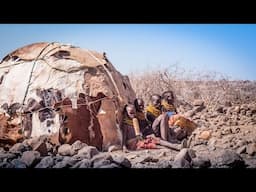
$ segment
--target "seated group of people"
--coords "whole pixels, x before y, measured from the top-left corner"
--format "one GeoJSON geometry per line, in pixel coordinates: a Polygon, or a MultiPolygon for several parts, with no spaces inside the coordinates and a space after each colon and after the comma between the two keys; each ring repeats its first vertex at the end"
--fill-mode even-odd
{"type": "Polygon", "coordinates": [[[177,114],[177,111],[174,105],[174,96],[172,91],[166,91],[161,95],[155,94],[151,96],[149,104],[144,111],[144,100],[139,98],[135,99],[134,104],[127,104],[124,109],[123,120],[121,127],[123,133],[124,149],[134,150],[142,148],[157,148],[158,145],[169,146],[172,144],[180,145],[179,148],[186,147],[185,144],[188,133],[182,126],[176,126],[175,123],[181,116],[177,114]]]}

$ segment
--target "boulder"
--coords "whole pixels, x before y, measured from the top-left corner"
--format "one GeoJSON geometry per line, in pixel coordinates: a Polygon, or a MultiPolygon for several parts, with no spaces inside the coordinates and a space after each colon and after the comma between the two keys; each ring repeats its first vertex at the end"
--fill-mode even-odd
{"type": "Polygon", "coordinates": [[[54,165],[54,161],[53,157],[49,156],[47,156],[43,158],[40,162],[41,163],[39,163],[34,167],[37,168],[50,168],[54,165]]]}
{"type": "Polygon", "coordinates": [[[96,155],[100,153],[99,152],[96,147],[90,146],[86,146],[84,147],[78,151],[78,155],[82,155],[89,159],[90,159],[96,155]]]}
{"type": "Polygon", "coordinates": [[[10,162],[14,165],[14,168],[27,168],[27,167],[26,163],[25,163],[19,159],[14,159],[10,162]]]}
{"type": "Polygon", "coordinates": [[[194,100],[193,103],[194,106],[203,106],[204,105],[204,101],[200,100],[194,100]]]}
{"type": "Polygon", "coordinates": [[[245,163],[241,156],[234,152],[235,151],[227,150],[222,150],[218,152],[217,153],[212,159],[211,157],[211,164],[215,167],[223,167],[236,168],[240,168],[245,167],[245,163]]]}
{"type": "Polygon", "coordinates": [[[123,156],[116,156],[114,157],[113,158],[113,162],[116,163],[116,164],[121,166],[122,167],[131,168],[131,163],[128,159],[123,156]]]}
{"type": "Polygon", "coordinates": [[[248,144],[248,146],[246,147],[246,151],[249,155],[254,156],[252,155],[256,154],[256,143],[252,143],[248,144]]]}
{"type": "Polygon", "coordinates": [[[23,153],[21,158],[21,162],[22,160],[27,166],[28,167],[32,167],[40,161],[40,153],[37,151],[27,151],[23,153]]]}
{"type": "Polygon", "coordinates": [[[63,156],[73,156],[75,153],[75,151],[73,150],[71,145],[67,144],[65,144],[61,145],[58,149],[58,154],[62,155],[63,156]]]}

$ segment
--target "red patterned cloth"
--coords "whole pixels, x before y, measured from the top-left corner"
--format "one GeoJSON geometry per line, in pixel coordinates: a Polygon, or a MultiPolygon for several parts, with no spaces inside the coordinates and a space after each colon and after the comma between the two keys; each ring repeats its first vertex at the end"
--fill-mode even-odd
{"type": "Polygon", "coordinates": [[[155,138],[151,137],[141,140],[139,140],[136,145],[137,147],[137,149],[155,149],[157,148],[156,145],[159,144],[159,140],[155,138]]]}

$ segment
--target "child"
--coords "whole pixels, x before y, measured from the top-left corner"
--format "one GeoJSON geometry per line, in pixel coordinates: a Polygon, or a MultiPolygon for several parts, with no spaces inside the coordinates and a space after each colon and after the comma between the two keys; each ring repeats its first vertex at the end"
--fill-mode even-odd
{"type": "Polygon", "coordinates": [[[135,98],[134,104],[136,111],[136,116],[138,119],[141,133],[144,138],[148,136],[149,135],[155,134],[154,133],[151,126],[149,122],[146,118],[146,116],[144,112],[144,103],[143,99],[139,98],[137,98],[136,100],[135,98]]]}

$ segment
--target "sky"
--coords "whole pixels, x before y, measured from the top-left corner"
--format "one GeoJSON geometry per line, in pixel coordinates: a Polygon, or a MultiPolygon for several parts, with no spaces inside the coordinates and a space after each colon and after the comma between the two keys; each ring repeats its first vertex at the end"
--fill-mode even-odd
{"type": "Polygon", "coordinates": [[[36,42],[58,42],[65,43],[100,52],[106,52],[107,56],[114,66],[123,74],[136,73],[167,68],[175,64],[184,69],[197,72],[215,72],[223,74],[233,80],[256,80],[256,24],[0,24],[0,58],[2,59],[4,56],[18,48],[36,42]]]}

